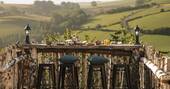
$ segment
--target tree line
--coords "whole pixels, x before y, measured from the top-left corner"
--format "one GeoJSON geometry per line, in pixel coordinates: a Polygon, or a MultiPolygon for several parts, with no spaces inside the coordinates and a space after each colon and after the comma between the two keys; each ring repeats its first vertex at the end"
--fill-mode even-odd
{"type": "Polygon", "coordinates": [[[60,5],[56,5],[51,1],[35,1],[33,5],[31,10],[32,10],[33,13],[43,15],[49,16],[51,17],[51,21],[47,23],[48,25],[49,26],[45,29],[48,30],[60,32],[64,32],[62,31],[66,28],[74,28],[72,29],[80,28],[80,25],[86,22],[88,16],[86,14],[80,7],[81,6],[77,3],[66,2],[62,2],[60,5]]]}

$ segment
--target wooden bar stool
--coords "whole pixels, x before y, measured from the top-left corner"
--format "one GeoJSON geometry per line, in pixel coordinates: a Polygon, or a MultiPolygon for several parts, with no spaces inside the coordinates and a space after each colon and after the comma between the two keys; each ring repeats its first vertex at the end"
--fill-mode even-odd
{"type": "Polygon", "coordinates": [[[39,64],[38,76],[37,85],[37,89],[56,89],[56,79],[55,72],[55,68],[54,64],[39,64]]]}
{"type": "MultiPolygon", "coordinates": [[[[116,89],[116,85],[115,85],[117,81],[116,79],[117,77],[117,72],[120,71],[121,68],[121,71],[124,71],[125,76],[122,77],[124,78],[125,77],[126,82],[125,82],[127,86],[128,89],[134,89],[131,87],[130,78],[130,74],[129,65],[125,64],[117,64],[113,65],[112,79],[112,89],[116,89]]],[[[121,81],[121,82],[125,83],[122,81],[121,81]]],[[[124,86],[123,85],[123,87],[124,87],[124,86]]]]}
{"type": "Polygon", "coordinates": [[[77,69],[75,65],[75,63],[77,60],[77,58],[73,56],[69,55],[67,55],[63,56],[60,60],[61,64],[60,63],[60,68],[58,80],[58,89],[66,89],[64,88],[68,87],[68,89],[79,89],[78,74],[77,69]],[[69,78],[69,80],[67,79],[65,78],[69,78]]]}
{"type": "Polygon", "coordinates": [[[103,89],[107,89],[106,73],[105,68],[105,63],[109,62],[108,61],[107,59],[101,56],[90,56],[92,57],[88,58],[89,63],[90,62],[88,75],[87,84],[88,89],[95,89],[93,85],[94,85],[94,80],[93,82],[94,77],[93,72],[95,71],[99,71],[101,74],[102,88],[103,89]],[[100,70],[95,70],[97,68],[100,70]]]}

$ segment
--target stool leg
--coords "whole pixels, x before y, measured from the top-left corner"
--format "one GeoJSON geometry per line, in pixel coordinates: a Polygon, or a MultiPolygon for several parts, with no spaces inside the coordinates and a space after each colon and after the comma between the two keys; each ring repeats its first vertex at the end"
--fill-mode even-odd
{"type": "Polygon", "coordinates": [[[61,73],[63,66],[62,68],[62,64],[60,67],[58,79],[58,89],[60,89],[61,85],[60,86],[61,82],[60,84],[61,80],[62,72],[61,73]]]}
{"type": "Polygon", "coordinates": [[[101,70],[101,76],[103,89],[107,89],[106,77],[105,70],[105,66],[103,66],[105,65],[101,66],[100,70],[101,68],[100,72],[101,70]]]}
{"type": "Polygon", "coordinates": [[[66,66],[63,66],[63,70],[61,70],[62,74],[62,78],[61,81],[62,81],[61,88],[59,89],[64,89],[65,82],[64,79],[65,81],[65,76],[66,66]]]}
{"type": "Polygon", "coordinates": [[[79,81],[78,77],[78,73],[77,68],[78,67],[74,66],[74,74],[76,82],[76,89],[79,89],[79,82],[77,81],[79,81]]]}
{"type": "Polygon", "coordinates": [[[55,74],[54,65],[51,65],[50,68],[50,72],[49,70],[51,77],[50,77],[52,80],[52,89],[56,89],[55,74]]]}
{"type": "Polygon", "coordinates": [[[113,69],[112,72],[112,89],[115,89],[116,77],[116,66],[114,65],[112,69],[113,69]]]}
{"type": "Polygon", "coordinates": [[[71,86],[72,84],[71,89],[76,89],[76,82],[75,84],[76,79],[75,74],[74,65],[72,65],[70,66],[71,70],[70,69],[72,79],[71,84],[71,86]]]}
{"type": "Polygon", "coordinates": [[[58,88],[56,86],[56,78],[55,74],[56,74],[55,70],[55,66],[53,64],[52,67],[52,72],[53,84],[53,89],[54,89],[58,88]]]}
{"type": "Polygon", "coordinates": [[[89,67],[88,77],[87,81],[88,89],[92,89],[93,83],[93,66],[91,64],[89,67]]]}
{"type": "Polygon", "coordinates": [[[63,86],[64,88],[64,84],[65,72],[65,66],[63,65],[61,65],[59,73],[58,82],[58,89],[64,89],[63,86]]]}
{"type": "Polygon", "coordinates": [[[42,81],[41,77],[42,79],[42,72],[43,74],[42,70],[42,66],[40,64],[38,71],[38,78],[37,85],[37,89],[40,89],[41,83],[41,79],[42,81]]]}
{"type": "Polygon", "coordinates": [[[57,88],[56,85],[56,75],[55,66],[53,64],[53,70],[52,68],[53,72],[52,71],[53,75],[53,86],[54,88],[52,89],[56,89],[57,88]]]}
{"type": "Polygon", "coordinates": [[[130,74],[129,66],[127,64],[125,67],[125,74],[127,83],[128,89],[132,89],[130,80],[130,76],[129,72],[130,74]]]}

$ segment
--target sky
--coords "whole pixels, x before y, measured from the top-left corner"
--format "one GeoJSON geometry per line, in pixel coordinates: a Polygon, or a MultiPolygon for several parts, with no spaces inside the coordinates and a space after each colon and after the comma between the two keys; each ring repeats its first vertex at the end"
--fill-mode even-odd
{"type": "MultiPolygon", "coordinates": [[[[11,3],[24,4],[31,4],[36,0],[0,0],[0,1],[4,1],[6,3],[11,3]]],[[[116,1],[114,0],[50,0],[53,1],[56,3],[59,3],[63,1],[67,1],[66,2],[68,1],[73,2],[85,2],[98,1],[116,1]]]]}

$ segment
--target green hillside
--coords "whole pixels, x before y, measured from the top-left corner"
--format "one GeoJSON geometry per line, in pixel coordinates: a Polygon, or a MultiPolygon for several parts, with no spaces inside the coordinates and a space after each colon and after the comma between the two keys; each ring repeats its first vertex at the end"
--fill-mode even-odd
{"type": "Polygon", "coordinates": [[[155,15],[147,16],[147,17],[135,20],[130,22],[130,25],[133,27],[137,25],[140,25],[144,30],[149,29],[150,30],[163,27],[170,27],[170,19],[167,18],[170,16],[170,12],[164,12],[166,13],[162,13],[155,15]]]}
{"type": "Polygon", "coordinates": [[[158,49],[162,51],[170,51],[170,45],[169,47],[170,41],[170,36],[158,35],[144,35],[143,37],[142,35],[142,40],[145,44],[152,45],[158,49]]]}
{"type": "Polygon", "coordinates": [[[1,13],[0,14],[0,38],[2,39],[8,36],[18,34],[20,33],[24,34],[24,30],[23,30],[25,25],[28,24],[30,24],[33,28],[35,30],[37,26],[40,22],[49,21],[50,19],[50,17],[38,15],[36,14],[25,13],[25,11],[31,7],[31,5],[19,4],[0,4],[1,13]]]}
{"type": "Polygon", "coordinates": [[[112,1],[108,2],[99,2],[101,1],[97,2],[97,6],[92,6],[91,3],[86,2],[88,3],[80,3],[81,8],[86,9],[92,9],[97,8],[97,9],[109,7],[113,8],[117,7],[115,8],[119,7],[133,5],[134,4],[134,0],[117,0],[119,1],[114,1],[110,2],[112,1]]]}
{"type": "Polygon", "coordinates": [[[151,2],[162,3],[170,3],[170,0],[151,0],[151,2]]]}
{"type": "Polygon", "coordinates": [[[126,16],[132,12],[121,12],[123,13],[111,14],[105,14],[97,16],[91,19],[87,24],[83,25],[83,27],[88,27],[92,28],[97,27],[95,26],[99,24],[102,25],[108,25],[114,23],[120,22],[121,18],[124,18],[122,17],[126,16]]]}
{"type": "MultiPolygon", "coordinates": [[[[139,25],[142,29],[146,30],[150,30],[165,27],[170,27],[170,18],[169,20],[170,12],[170,4],[162,4],[159,7],[158,6],[150,7],[152,8],[141,9],[134,11],[129,11],[120,13],[112,14],[105,14],[94,17],[87,24],[83,25],[83,27],[85,26],[94,27],[98,24],[105,25],[107,26],[106,27],[102,27],[102,29],[119,30],[121,30],[122,29],[120,24],[116,24],[109,26],[106,25],[108,25],[116,22],[120,22],[120,19],[124,17],[124,16],[128,16],[130,14],[134,12],[138,12],[136,13],[129,18],[133,20],[130,20],[129,24],[132,28],[136,26],[137,25],[139,25]],[[163,9],[166,11],[164,12],[160,12],[161,9],[163,9]]],[[[170,51],[169,42],[170,36],[160,35],[144,35],[144,33],[141,40],[146,44],[152,45],[157,49],[161,50],[162,51],[170,51]]],[[[109,34],[113,33],[111,32],[109,32],[97,30],[98,31],[83,31],[80,35],[80,36],[85,35],[89,35],[95,37],[97,38],[95,39],[100,39],[102,40],[108,38],[109,38],[109,34]],[[96,35],[91,35],[93,33],[96,35]]],[[[165,2],[163,1],[161,1],[161,3],[165,2]]],[[[159,1],[154,1],[157,2],[159,1]]]]}
{"type": "Polygon", "coordinates": [[[33,15],[25,16],[21,16],[17,15],[19,16],[8,16],[0,17],[0,38],[2,38],[11,34],[15,34],[25,31],[23,30],[25,25],[27,24],[31,24],[33,28],[33,30],[35,30],[37,26],[37,24],[38,24],[43,21],[49,21],[50,19],[49,17],[41,16],[33,15]]]}
{"type": "MultiPolygon", "coordinates": [[[[143,29],[146,30],[150,30],[159,28],[164,27],[170,27],[170,18],[169,20],[170,12],[170,4],[168,4],[169,0],[152,0],[152,2],[163,3],[168,3],[166,4],[160,4],[160,6],[156,6],[142,9],[127,11],[119,13],[106,14],[108,13],[98,15],[90,18],[90,19],[87,23],[82,25],[82,28],[86,28],[86,29],[87,30],[79,31],[78,32],[81,39],[85,39],[84,35],[89,35],[91,40],[92,39],[98,39],[100,40],[109,39],[109,35],[112,34],[114,30],[121,30],[122,28],[120,24],[121,23],[121,19],[126,17],[131,14],[135,13],[129,17],[130,21],[129,22],[130,27],[132,28],[138,25],[143,29]],[[102,25],[101,29],[95,30],[87,29],[87,28],[96,28],[97,25],[102,25]],[[159,12],[162,8],[166,11],[164,12],[159,12]]],[[[33,30],[38,29],[37,27],[39,23],[39,22],[48,21],[52,18],[46,16],[34,15],[29,14],[27,15],[15,15],[1,16],[0,19],[0,38],[2,39],[7,36],[11,34],[24,34],[23,28],[28,23],[32,25],[33,30]]],[[[158,35],[145,35],[145,33],[143,37],[142,35],[142,41],[149,44],[153,45],[158,49],[162,51],[170,51],[170,49],[168,45],[170,41],[169,40],[170,36],[158,35]],[[158,40],[160,40],[160,43],[157,43],[158,40]]],[[[102,7],[104,11],[106,7],[107,8],[112,8],[116,6],[116,3],[120,6],[121,5],[125,5],[126,6],[131,5],[133,0],[124,0],[124,3],[120,2],[112,3],[101,3],[96,7],[90,7],[90,3],[81,5],[82,8],[87,9],[98,9],[102,7]],[[132,1],[130,2],[128,4],[128,1],[132,1]]],[[[18,8],[26,8],[31,7],[28,5],[1,5],[5,8],[17,7],[18,8]]]]}

